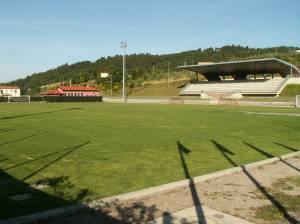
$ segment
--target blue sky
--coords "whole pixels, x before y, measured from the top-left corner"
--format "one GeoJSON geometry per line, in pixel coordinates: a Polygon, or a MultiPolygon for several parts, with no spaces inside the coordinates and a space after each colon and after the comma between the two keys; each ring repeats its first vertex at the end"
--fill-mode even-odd
{"type": "Polygon", "coordinates": [[[218,47],[228,44],[234,44],[247,45],[253,47],[265,47],[279,45],[291,45],[300,47],[300,0],[294,0],[189,0],[108,0],[80,0],[0,0],[0,82],[8,81],[28,75],[34,72],[44,71],[65,63],[72,63],[84,60],[95,60],[100,57],[118,54],[122,51],[119,46],[119,41],[128,40],[128,53],[141,53],[148,52],[158,54],[170,53],[200,48],[213,47],[218,47]]]}

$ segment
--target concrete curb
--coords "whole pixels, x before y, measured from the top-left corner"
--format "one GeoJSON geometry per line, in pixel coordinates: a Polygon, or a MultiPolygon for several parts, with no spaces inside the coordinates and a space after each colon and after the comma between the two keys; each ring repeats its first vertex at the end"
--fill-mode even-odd
{"type": "MultiPolygon", "coordinates": [[[[135,199],[147,196],[154,194],[160,194],[168,191],[175,190],[179,188],[186,187],[189,185],[189,180],[183,180],[174,182],[133,192],[118,195],[95,200],[87,204],[80,204],[62,207],[60,208],[44,211],[5,220],[1,220],[0,224],[20,224],[37,221],[44,220],[56,217],[61,217],[66,216],[77,213],[86,209],[91,209],[95,208],[100,205],[104,202],[111,202],[117,200],[121,201],[135,199]]],[[[240,166],[223,170],[200,176],[193,178],[195,184],[203,182],[208,180],[235,173],[242,171],[242,167],[240,166]]],[[[250,169],[264,165],[271,164],[278,161],[287,159],[293,157],[300,156],[300,151],[280,156],[244,165],[242,166],[247,169],[250,169]]]]}

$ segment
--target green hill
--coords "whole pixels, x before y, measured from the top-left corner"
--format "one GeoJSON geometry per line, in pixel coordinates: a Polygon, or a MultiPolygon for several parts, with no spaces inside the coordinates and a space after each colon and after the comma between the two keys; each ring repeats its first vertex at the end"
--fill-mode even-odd
{"type": "MultiPolygon", "coordinates": [[[[286,46],[267,48],[251,48],[247,47],[230,45],[219,48],[212,48],[192,50],[178,53],[161,55],[143,54],[134,54],[126,56],[127,66],[127,84],[129,88],[140,86],[145,81],[166,79],[169,64],[170,77],[174,80],[189,76],[192,77],[190,72],[180,72],[176,70],[178,65],[189,64],[195,64],[201,61],[209,61],[216,62],[232,60],[259,58],[276,57],[291,62],[300,68],[300,54],[296,54],[296,47],[286,47],[286,46]]],[[[87,83],[101,87],[103,89],[109,89],[111,84],[111,78],[104,79],[100,77],[101,72],[107,72],[112,74],[113,88],[117,93],[121,87],[122,73],[122,55],[114,55],[116,56],[103,57],[93,62],[89,61],[84,61],[73,64],[64,64],[53,69],[43,72],[33,74],[23,79],[19,79],[5,84],[18,85],[22,90],[25,95],[30,88],[32,94],[36,94],[43,90],[41,87],[49,88],[49,84],[73,81],[72,84],[87,83]]]]}

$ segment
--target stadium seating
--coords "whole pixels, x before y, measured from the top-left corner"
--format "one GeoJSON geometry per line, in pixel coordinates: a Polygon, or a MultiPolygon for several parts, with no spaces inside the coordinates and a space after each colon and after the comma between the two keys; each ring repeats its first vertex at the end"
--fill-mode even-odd
{"type": "Polygon", "coordinates": [[[268,80],[253,80],[231,81],[215,81],[217,82],[210,81],[206,81],[200,82],[196,84],[189,84],[180,91],[180,95],[199,95],[202,93],[216,93],[220,94],[224,93],[228,94],[233,93],[239,93],[243,95],[259,94],[268,95],[277,95],[281,88],[288,79],[270,79],[268,80]]]}

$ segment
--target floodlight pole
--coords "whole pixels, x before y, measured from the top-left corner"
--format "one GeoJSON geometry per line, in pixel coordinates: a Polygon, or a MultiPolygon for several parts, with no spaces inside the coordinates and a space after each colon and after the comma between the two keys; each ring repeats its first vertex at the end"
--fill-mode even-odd
{"type": "Polygon", "coordinates": [[[125,100],[125,71],[126,73],[125,69],[126,71],[125,62],[125,57],[126,53],[127,41],[123,41],[122,43],[121,41],[121,48],[123,48],[123,82],[122,97],[122,101],[124,104],[125,100]]]}
{"type": "Polygon", "coordinates": [[[168,88],[169,90],[169,79],[170,67],[170,63],[168,61],[168,74],[167,78],[168,88]]]}
{"type": "Polygon", "coordinates": [[[112,73],[111,75],[111,99],[113,95],[113,84],[112,73]]]}

